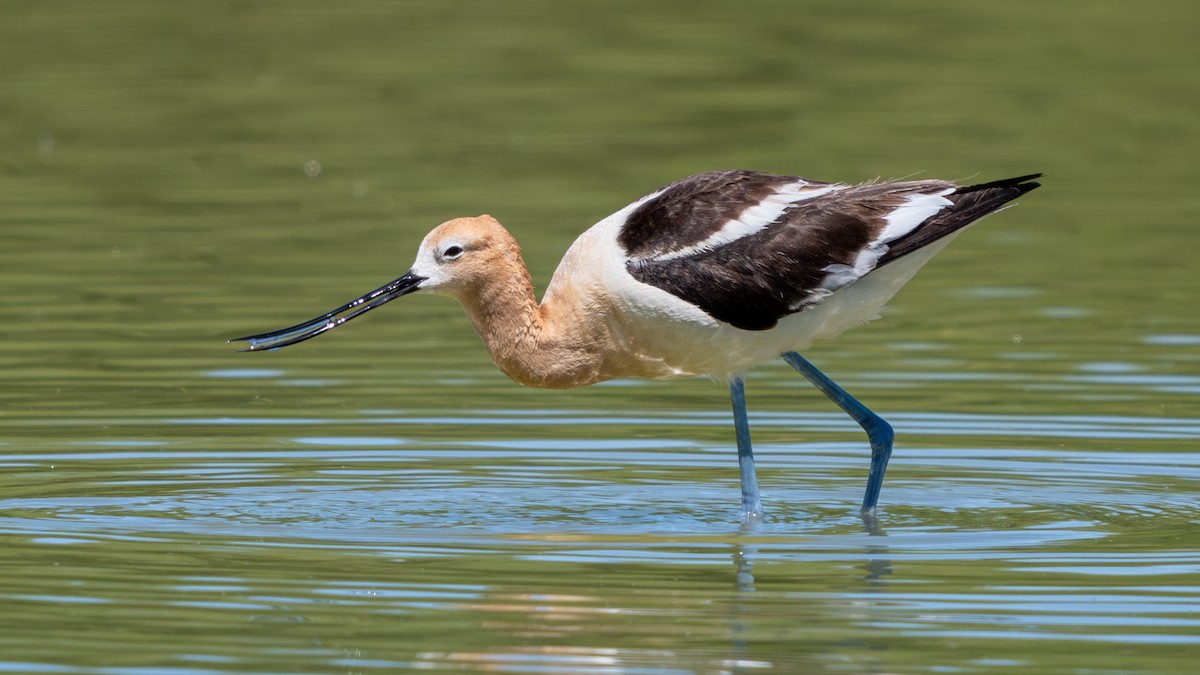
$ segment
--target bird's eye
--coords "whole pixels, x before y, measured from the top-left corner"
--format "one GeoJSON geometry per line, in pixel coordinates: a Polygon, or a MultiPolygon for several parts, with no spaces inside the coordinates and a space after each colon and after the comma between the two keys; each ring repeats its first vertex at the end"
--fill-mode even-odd
{"type": "Polygon", "coordinates": [[[455,259],[461,256],[463,252],[463,247],[455,245],[446,248],[443,252],[443,258],[448,259],[455,259]]]}

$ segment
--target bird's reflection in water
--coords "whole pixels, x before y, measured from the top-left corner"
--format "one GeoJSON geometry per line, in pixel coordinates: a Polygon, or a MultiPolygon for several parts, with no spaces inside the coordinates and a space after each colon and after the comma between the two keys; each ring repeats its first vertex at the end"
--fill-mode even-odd
{"type": "Polygon", "coordinates": [[[867,583],[868,588],[876,585],[885,577],[891,574],[893,570],[891,561],[888,556],[889,550],[885,542],[886,533],[879,524],[877,515],[873,512],[864,512],[860,514],[866,532],[870,538],[863,548],[865,554],[862,568],[865,572],[864,579],[867,583]]]}
{"type": "MultiPolygon", "coordinates": [[[[865,573],[863,579],[868,582],[877,581],[893,572],[891,562],[887,557],[889,547],[881,540],[887,536],[874,512],[861,512],[860,517],[864,532],[871,538],[863,545],[864,563],[862,567],[865,573]]],[[[754,592],[753,564],[758,548],[752,544],[738,542],[733,545],[732,557],[735,569],[735,587],[738,592],[754,592]]],[[[753,535],[761,532],[761,523],[743,524],[739,531],[743,535],[753,535]]]]}
{"type": "MultiPolygon", "coordinates": [[[[734,582],[735,598],[731,605],[731,658],[726,661],[731,673],[758,671],[765,665],[760,661],[747,658],[747,648],[751,638],[751,628],[747,623],[747,618],[756,616],[756,612],[750,601],[756,589],[753,567],[759,548],[754,544],[739,541],[733,545],[732,557],[735,571],[734,582]]],[[[862,546],[861,579],[867,593],[882,586],[883,579],[892,574],[893,568],[885,538],[887,534],[880,524],[877,515],[865,512],[860,514],[863,530],[868,539],[862,546]]],[[[744,525],[740,530],[741,535],[750,536],[761,532],[761,524],[744,525]]]]}

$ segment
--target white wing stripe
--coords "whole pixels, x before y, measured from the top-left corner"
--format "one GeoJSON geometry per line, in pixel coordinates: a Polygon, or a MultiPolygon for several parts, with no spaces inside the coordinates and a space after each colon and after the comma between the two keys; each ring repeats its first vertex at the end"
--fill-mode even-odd
{"type": "Polygon", "coordinates": [[[827,273],[821,284],[821,288],[831,292],[853,283],[875,269],[879,259],[887,250],[887,243],[908,234],[921,224],[944,208],[954,204],[943,196],[950,193],[956,188],[949,188],[938,193],[928,194],[917,193],[909,195],[904,202],[885,216],[886,225],[876,240],[858,252],[853,265],[831,264],[821,270],[827,273]]]}
{"type": "Polygon", "coordinates": [[[885,216],[887,224],[880,236],[874,243],[878,244],[890,242],[911,232],[923,222],[944,208],[954,204],[943,196],[949,194],[956,188],[949,188],[934,194],[915,193],[908,196],[903,203],[885,216]]]}
{"type": "Polygon", "coordinates": [[[653,257],[658,260],[669,260],[707,251],[756,233],[778,220],[786,209],[801,201],[814,198],[844,187],[840,185],[828,185],[809,189],[807,182],[799,181],[783,186],[754,206],[744,210],[737,219],[728,220],[715,232],[703,240],[689,246],[653,257]]]}

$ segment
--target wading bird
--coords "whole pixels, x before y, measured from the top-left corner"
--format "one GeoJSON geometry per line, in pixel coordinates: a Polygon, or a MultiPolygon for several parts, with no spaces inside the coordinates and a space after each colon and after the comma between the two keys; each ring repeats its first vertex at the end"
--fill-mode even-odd
{"type": "Polygon", "coordinates": [[[686,177],[634,202],[585,231],[565,253],[539,305],[515,238],[491,215],[454,219],[437,226],[422,241],[413,266],[403,276],[324,315],[291,327],[241,338],[251,351],[276,349],[312,338],[399,297],[416,292],[451,296],[461,303],[497,367],[523,386],[569,389],[623,376],[662,379],[707,375],[729,382],[740,470],[743,522],[755,522],[762,514],[745,406],[743,374],[757,364],[780,356],[866,430],[872,451],[862,511],[874,511],[894,441],[891,427],[808,362],[797,351],[874,318],[895,292],[964,227],[1038,186],[1038,174],[968,186],[940,180],[838,184],[750,171],[721,171],[686,177]]]}

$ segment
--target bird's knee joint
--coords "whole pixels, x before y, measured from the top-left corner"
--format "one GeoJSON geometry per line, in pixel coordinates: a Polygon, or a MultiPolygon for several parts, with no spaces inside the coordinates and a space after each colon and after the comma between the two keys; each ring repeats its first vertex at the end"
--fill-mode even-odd
{"type": "Polygon", "coordinates": [[[881,418],[876,417],[868,430],[868,435],[873,445],[877,445],[889,447],[893,444],[895,434],[891,425],[881,418]]]}

